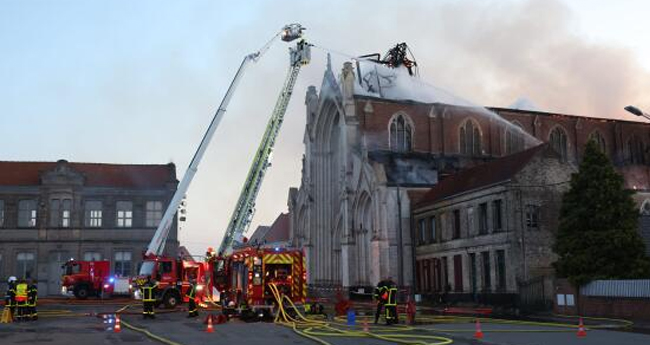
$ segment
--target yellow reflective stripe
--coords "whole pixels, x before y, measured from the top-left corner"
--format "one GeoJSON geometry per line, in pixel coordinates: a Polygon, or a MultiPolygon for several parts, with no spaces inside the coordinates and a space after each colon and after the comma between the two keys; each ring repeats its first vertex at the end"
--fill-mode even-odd
{"type": "Polygon", "coordinates": [[[290,264],[294,261],[293,260],[290,254],[279,253],[277,254],[264,254],[263,259],[265,264],[290,264]]]}

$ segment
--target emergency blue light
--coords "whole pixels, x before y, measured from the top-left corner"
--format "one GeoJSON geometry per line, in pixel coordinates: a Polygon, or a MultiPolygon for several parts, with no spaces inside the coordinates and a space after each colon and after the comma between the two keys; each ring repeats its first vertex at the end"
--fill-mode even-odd
{"type": "Polygon", "coordinates": [[[279,252],[280,250],[280,248],[278,247],[276,247],[274,248],[276,252],[279,252]]]}
{"type": "Polygon", "coordinates": [[[109,282],[112,283],[114,283],[114,279],[115,281],[114,277],[110,277],[112,278],[109,278],[109,282]]]}

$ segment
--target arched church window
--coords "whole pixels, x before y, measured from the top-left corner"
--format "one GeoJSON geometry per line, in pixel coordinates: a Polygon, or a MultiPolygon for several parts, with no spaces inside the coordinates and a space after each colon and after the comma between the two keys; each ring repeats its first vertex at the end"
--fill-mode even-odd
{"type": "Polygon", "coordinates": [[[553,149],[558,153],[559,153],[562,159],[566,160],[568,156],[567,140],[567,136],[565,131],[558,126],[551,131],[549,139],[550,144],[553,149]]]}
{"type": "Polygon", "coordinates": [[[480,127],[471,120],[467,120],[460,128],[459,138],[460,146],[460,150],[461,154],[475,156],[481,155],[482,152],[481,147],[480,127]]]}
{"type": "Polygon", "coordinates": [[[630,164],[645,164],[644,150],[645,152],[645,146],[642,140],[635,135],[628,140],[627,145],[627,159],[630,164]]]}
{"type": "Polygon", "coordinates": [[[397,152],[407,152],[411,151],[412,145],[412,128],[409,122],[404,115],[400,114],[391,121],[389,139],[390,149],[397,152]]]}
{"type": "Polygon", "coordinates": [[[521,125],[517,122],[513,122],[511,126],[506,129],[505,150],[507,155],[508,155],[524,150],[524,138],[522,133],[523,129],[521,125]]]}
{"type": "Polygon", "coordinates": [[[596,130],[589,136],[589,140],[593,140],[597,145],[603,153],[606,153],[606,144],[605,140],[603,136],[600,132],[596,130]]]}

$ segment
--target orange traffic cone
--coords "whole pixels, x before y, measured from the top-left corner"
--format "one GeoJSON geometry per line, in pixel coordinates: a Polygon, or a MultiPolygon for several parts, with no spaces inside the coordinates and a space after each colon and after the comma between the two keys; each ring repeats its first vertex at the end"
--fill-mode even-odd
{"type": "Polygon", "coordinates": [[[212,317],[209,317],[208,320],[208,322],[206,330],[207,333],[213,333],[214,331],[212,317]]]}
{"type": "Polygon", "coordinates": [[[586,337],[586,331],[583,322],[583,320],[580,316],[579,320],[579,324],[578,328],[577,337],[586,337]]]}
{"type": "Polygon", "coordinates": [[[363,332],[369,332],[368,320],[364,319],[363,324],[363,332]]]}
{"type": "Polygon", "coordinates": [[[120,333],[121,331],[121,324],[119,314],[116,314],[115,317],[115,325],[113,329],[114,331],[114,333],[120,333]]]}
{"type": "Polygon", "coordinates": [[[477,339],[483,339],[484,335],[481,329],[481,327],[479,319],[477,317],[476,322],[476,329],[474,337],[477,339]]]}

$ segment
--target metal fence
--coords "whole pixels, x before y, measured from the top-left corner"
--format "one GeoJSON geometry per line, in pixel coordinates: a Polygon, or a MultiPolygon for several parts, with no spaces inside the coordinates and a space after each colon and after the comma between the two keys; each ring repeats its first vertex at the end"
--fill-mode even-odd
{"type": "Polygon", "coordinates": [[[581,287],[580,292],[582,296],[607,297],[641,298],[650,298],[650,279],[645,279],[643,280],[595,280],[581,287]]]}
{"type": "Polygon", "coordinates": [[[552,301],[548,296],[545,285],[547,277],[541,276],[525,282],[519,282],[518,285],[519,292],[518,305],[521,311],[525,313],[550,310],[552,307],[552,301]]]}

